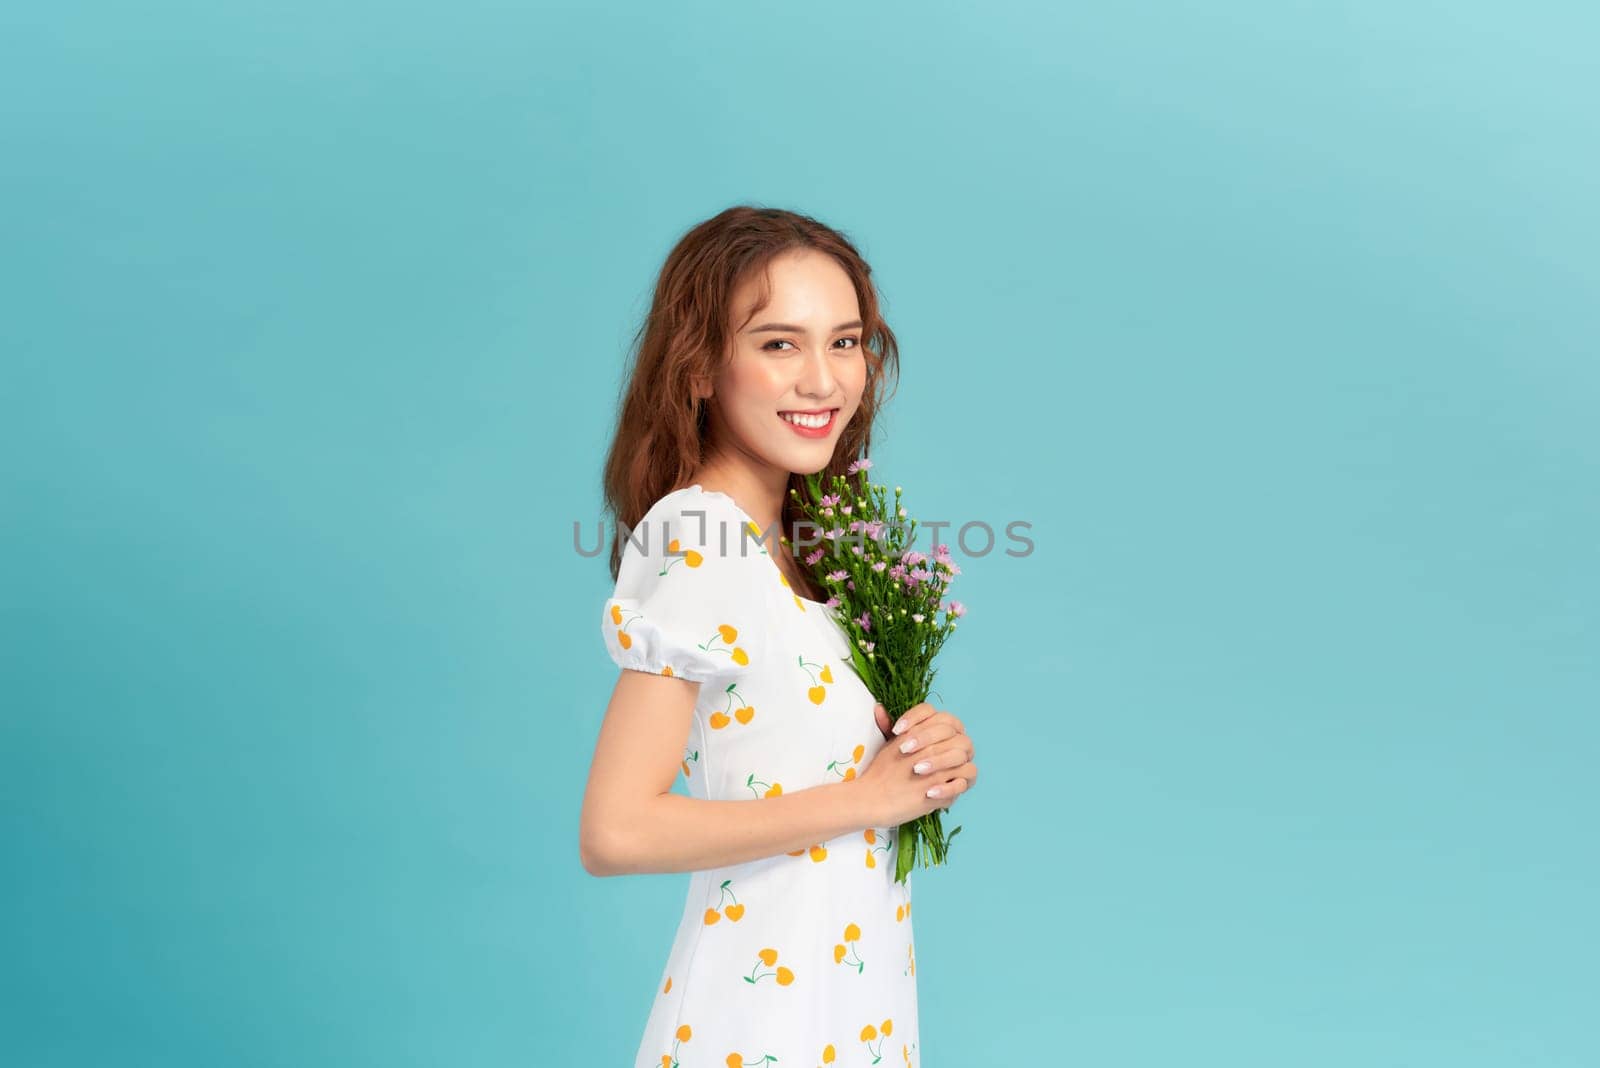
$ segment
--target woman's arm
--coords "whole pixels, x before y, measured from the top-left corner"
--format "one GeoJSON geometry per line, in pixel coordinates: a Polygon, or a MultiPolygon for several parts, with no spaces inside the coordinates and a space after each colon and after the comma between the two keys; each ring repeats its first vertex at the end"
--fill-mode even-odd
{"type": "Polygon", "coordinates": [[[580,859],[586,871],[599,876],[704,870],[787,853],[872,825],[851,782],[828,783],[757,800],[702,800],[672,793],[700,684],[639,671],[622,670],[602,723],[585,794],[580,823],[580,859]]]}

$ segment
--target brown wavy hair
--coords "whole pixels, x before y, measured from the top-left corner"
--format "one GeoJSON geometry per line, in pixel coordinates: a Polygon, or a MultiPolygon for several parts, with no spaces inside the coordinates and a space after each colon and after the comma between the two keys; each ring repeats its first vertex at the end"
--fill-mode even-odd
{"type": "MultiPolygon", "coordinates": [[[[654,502],[688,482],[706,458],[707,402],[693,395],[694,379],[712,380],[727,354],[727,330],[733,292],[743,280],[759,273],[763,280],[756,312],[767,304],[771,292],[765,269],[773,258],[792,249],[812,249],[832,256],[852,279],[860,308],[867,377],[857,414],[842,432],[833,457],[821,474],[826,481],[870,450],[875,418],[898,384],[899,360],[895,336],[880,314],[880,301],[868,265],[845,234],[808,216],[783,209],[737,205],[688,229],[669,253],[659,273],[649,313],[635,335],[629,369],[619,399],[615,429],[603,470],[603,498],[613,529],[610,569],[613,582],[618,576],[625,527],[633,530],[654,502]]],[[[796,530],[793,499],[785,492],[780,531],[788,537],[796,530]]],[[[825,600],[808,567],[801,567],[810,598],[825,600]]],[[[788,486],[805,495],[803,475],[791,473],[788,486]]]]}

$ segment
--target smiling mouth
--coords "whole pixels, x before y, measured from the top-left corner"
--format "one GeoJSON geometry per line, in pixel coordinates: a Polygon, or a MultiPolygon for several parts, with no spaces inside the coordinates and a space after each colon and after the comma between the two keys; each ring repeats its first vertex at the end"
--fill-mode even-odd
{"type": "Polygon", "coordinates": [[[813,414],[791,411],[779,411],[779,417],[789,424],[803,429],[814,430],[821,430],[830,427],[839,408],[831,408],[817,414],[813,414]]]}

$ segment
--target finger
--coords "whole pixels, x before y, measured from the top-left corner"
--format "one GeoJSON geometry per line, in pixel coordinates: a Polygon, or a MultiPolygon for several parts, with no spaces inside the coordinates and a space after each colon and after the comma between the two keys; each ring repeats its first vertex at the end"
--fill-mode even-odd
{"type": "Polygon", "coordinates": [[[957,777],[939,785],[939,795],[933,799],[937,801],[936,807],[948,808],[954,802],[957,797],[967,789],[967,780],[962,777],[957,777]]]}
{"type": "Polygon", "coordinates": [[[874,718],[881,734],[883,734],[886,740],[890,737],[892,724],[885,707],[880,702],[873,705],[874,718]]]}
{"type": "Polygon", "coordinates": [[[924,701],[913,706],[901,715],[895,723],[893,731],[897,734],[902,734],[926,720],[937,710],[924,701]]]}
{"type": "Polygon", "coordinates": [[[929,720],[902,736],[899,744],[903,753],[919,752],[931,750],[936,744],[956,736],[952,727],[946,722],[938,720],[929,720]]]}

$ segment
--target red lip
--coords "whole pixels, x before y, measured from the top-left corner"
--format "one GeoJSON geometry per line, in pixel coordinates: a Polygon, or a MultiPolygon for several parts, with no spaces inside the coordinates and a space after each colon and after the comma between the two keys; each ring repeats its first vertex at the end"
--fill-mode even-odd
{"type": "Polygon", "coordinates": [[[780,410],[779,414],[799,414],[818,415],[828,413],[839,409],[830,407],[831,408],[808,409],[810,410],[802,409],[780,410]]]}

